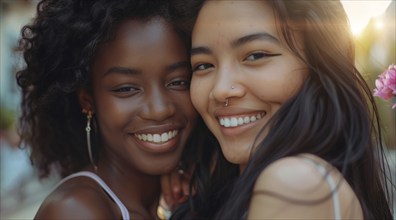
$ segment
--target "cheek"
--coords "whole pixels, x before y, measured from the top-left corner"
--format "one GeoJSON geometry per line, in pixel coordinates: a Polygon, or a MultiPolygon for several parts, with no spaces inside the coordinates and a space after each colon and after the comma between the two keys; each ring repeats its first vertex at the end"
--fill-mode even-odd
{"type": "Polygon", "coordinates": [[[251,92],[255,94],[255,96],[264,101],[269,102],[278,103],[280,104],[285,102],[297,93],[301,86],[303,82],[304,78],[302,73],[297,73],[293,74],[291,70],[279,71],[278,69],[277,71],[265,72],[257,75],[262,75],[258,78],[253,78],[249,80],[249,85],[251,92]]]}
{"type": "Polygon", "coordinates": [[[265,103],[283,103],[287,98],[287,94],[290,93],[289,89],[285,83],[281,80],[280,80],[275,77],[262,77],[260,78],[255,78],[254,80],[250,80],[249,87],[249,91],[257,98],[265,103]]]}
{"type": "Polygon", "coordinates": [[[122,128],[124,124],[128,117],[127,113],[124,111],[126,110],[122,111],[122,109],[127,109],[125,107],[121,107],[124,105],[117,106],[108,104],[103,106],[98,106],[98,110],[97,115],[99,120],[98,121],[102,130],[104,129],[108,132],[118,130],[116,129],[122,128]]]}
{"type": "Polygon", "coordinates": [[[209,100],[208,99],[209,93],[208,84],[203,83],[202,84],[200,79],[195,79],[193,78],[191,82],[190,91],[191,101],[196,110],[202,115],[203,113],[204,115],[204,110],[208,104],[209,100]]]}
{"type": "Polygon", "coordinates": [[[180,106],[181,111],[188,117],[190,121],[195,121],[195,120],[198,116],[198,114],[196,110],[193,105],[192,100],[190,97],[190,93],[187,93],[181,97],[178,97],[177,100],[178,106],[180,106]]]}
{"type": "Polygon", "coordinates": [[[106,94],[102,94],[98,96],[98,97],[95,103],[97,112],[96,113],[100,118],[101,127],[112,130],[117,129],[124,126],[125,122],[129,120],[133,116],[130,114],[137,111],[136,106],[141,106],[132,100],[124,99],[119,99],[115,98],[110,95],[106,94]]]}
{"type": "Polygon", "coordinates": [[[98,99],[96,103],[97,105],[97,110],[102,114],[114,116],[121,115],[123,115],[129,112],[133,109],[133,106],[138,106],[137,103],[132,102],[134,101],[123,99],[115,99],[111,97],[107,96],[100,96],[102,97],[98,99]]]}

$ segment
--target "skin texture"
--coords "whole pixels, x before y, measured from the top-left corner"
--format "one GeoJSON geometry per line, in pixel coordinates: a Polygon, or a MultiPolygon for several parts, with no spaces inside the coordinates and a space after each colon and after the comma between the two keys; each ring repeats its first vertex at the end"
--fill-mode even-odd
{"type": "Polygon", "coordinates": [[[244,2],[222,1],[208,1],[201,11],[194,27],[192,39],[192,55],[191,59],[193,70],[193,77],[191,87],[191,96],[193,104],[217,139],[227,160],[233,163],[239,164],[242,171],[249,158],[254,141],[260,130],[285,101],[295,94],[301,85],[306,75],[306,67],[284,46],[275,26],[273,13],[265,5],[258,1],[252,1],[248,4],[244,2]],[[218,122],[222,118],[243,118],[255,116],[257,121],[234,127],[224,127],[218,122]],[[228,98],[228,107],[223,105],[228,98]],[[262,118],[256,118],[257,114],[262,118]]]}
{"type": "MultiPolygon", "coordinates": [[[[227,160],[232,163],[238,164],[242,173],[250,158],[256,138],[260,131],[281,106],[298,92],[308,74],[308,69],[302,61],[289,50],[278,31],[274,14],[272,8],[261,1],[207,1],[200,12],[193,30],[192,41],[192,58],[193,76],[191,84],[191,97],[194,105],[203,118],[208,127],[216,137],[227,160]],[[252,123],[242,123],[234,126],[232,120],[238,122],[239,118],[243,118],[255,116],[252,123]],[[231,125],[227,122],[229,118],[231,125]]],[[[334,209],[332,203],[332,192],[323,175],[304,159],[299,156],[292,156],[277,160],[264,169],[259,176],[253,189],[253,193],[248,212],[248,219],[330,219],[334,218],[334,209]]],[[[339,185],[338,192],[341,196],[341,214],[343,218],[363,219],[362,209],[354,192],[340,173],[327,162],[311,154],[304,155],[326,168],[335,181],[339,185]]],[[[300,48],[302,42],[297,42],[300,48]]],[[[265,131],[262,138],[269,131],[265,131]]]]}
{"type": "MultiPolygon", "coordinates": [[[[333,203],[333,198],[328,196],[332,193],[329,185],[326,181],[323,176],[314,165],[308,162],[301,157],[286,157],[274,162],[265,169],[260,175],[255,185],[252,198],[250,205],[248,219],[289,219],[293,218],[304,219],[335,219],[333,203]]],[[[309,158],[317,163],[328,167],[329,174],[338,185],[337,193],[340,203],[340,211],[342,219],[363,219],[361,206],[351,187],[345,180],[340,172],[323,160],[311,154],[306,154],[304,158],[309,158]]]]}
{"type": "MultiPolygon", "coordinates": [[[[98,162],[98,169],[97,173],[108,185],[130,211],[131,218],[154,219],[156,215],[160,191],[160,175],[170,172],[177,166],[184,148],[195,124],[197,114],[190,101],[189,84],[191,75],[188,61],[187,50],[180,38],[167,22],[159,18],[154,18],[148,21],[131,20],[123,21],[116,30],[114,39],[100,46],[91,66],[92,91],[82,89],[78,94],[81,108],[93,111],[103,145],[98,162]],[[146,141],[139,140],[136,135],[151,134],[160,134],[174,130],[178,132],[174,138],[160,144],[146,141]]],[[[64,183],[49,195],[39,210],[35,218],[39,219],[44,218],[53,219],[57,218],[70,219],[121,219],[121,214],[119,209],[95,182],[85,177],[78,177],[64,183]]],[[[90,166],[84,170],[93,170],[90,166]]]]}

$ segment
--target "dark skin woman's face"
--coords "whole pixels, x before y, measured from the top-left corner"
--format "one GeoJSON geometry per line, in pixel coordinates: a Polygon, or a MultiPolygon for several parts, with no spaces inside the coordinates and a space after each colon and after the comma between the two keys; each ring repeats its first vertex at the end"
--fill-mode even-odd
{"type": "Polygon", "coordinates": [[[105,156],[100,159],[117,167],[126,167],[130,171],[135,169],[139,172],[155,175],[171,171],[178,163],[189,136],[196,122],[197,114],[190,101],[189,88],[191,74],[187,49],[171,26],[161,19],[153,19],[147,22],[132,20],[121,23],[116,32],[115,39],[105,44],[100,47],[92,65],[93,95],[93,106],[101,136],[105,156]]]}

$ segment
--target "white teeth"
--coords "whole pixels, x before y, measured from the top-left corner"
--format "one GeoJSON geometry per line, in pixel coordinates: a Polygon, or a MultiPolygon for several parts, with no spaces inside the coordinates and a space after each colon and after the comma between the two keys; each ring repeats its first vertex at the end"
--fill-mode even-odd
{"type": "MultiPolygon", "coordinates": [[[[147,140],[152,142],[153,140],[153,135],[152,134],[148,134],[147,136],[147,140]]],[[[139,138],[139,137],[138,136],[138,138],[139,138]]]]}
{"type": "Polygon", "coordinates": [[[144,141],[156,143],[163,143],[168,141],[172,139],[178,134],[178,130],[172,130],[172,131],[161,133],[163,134],[135,134],[135,138],[136,136],[139,140],[144,141]]]}
{"type": "Polygon", "coordinates": [[[161,141],[165,142],[168,141],[169,137],[168,133],[165,133],[161,134],[161,138],[160,136],[161,140],[161,141]]]}
{"type": "Polygon", "coordinates": [[[244,122],[243,118],[239,117],[241,118],[238,118],[238,125],[242,125],[244,122]]]}
{"type": "Polygon", "coordinates": [[[236,118],[231,118],[231,127],[234,127],[238,125],[238,119],[236,118]]]}
{"type": "Polygon", "coordinates": [[[154,134],[153,137],[153,142],[158,143],[161,141],[161,136],[158,134],[154,134]]]}
{"type": "Polygon", "coordinates": [[[219,122],[221,126],[226,127],[235,127],[251,123],[256,121],[262,118],[266,113],[260,113],[258,114],[253,116],[237,117],[223,117],[219,118],[219,122]]]}

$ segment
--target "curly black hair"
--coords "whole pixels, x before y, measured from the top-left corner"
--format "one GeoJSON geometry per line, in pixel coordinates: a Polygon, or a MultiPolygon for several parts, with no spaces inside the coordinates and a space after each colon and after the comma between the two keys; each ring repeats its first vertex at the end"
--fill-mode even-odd
{"type": "Polygon", "coordinates": [[[51,172],[51,167],[54,165],[60,169],[61,176],[65,176],[81,169],[89,163],[84,130],[86,120],[85,116],[81,111],[76,92],[83,88],[90,89],[89,71],[93,57],[101,44],[112,39],[114,31],[118,24],[126,19],[148,20],[154,17],[160,17],[174,24],[174,28],[189,49],[189,37],[176,22],[183,21],[183,16],[187,16],[184,10],[177,8],[183,5],[175,1],[149,0],[42,0],[37,7],[37,15],[31,24],[22,27],[19,48],[23,53],[26,64],[25,68],[17,72],[16,80],[22,91],[22,113],[19,123],[19,130],[22,140],[21,145],[31,148],[30,158],[34,166],[38,168],[40,177],[47,177],[51,172]]]}

